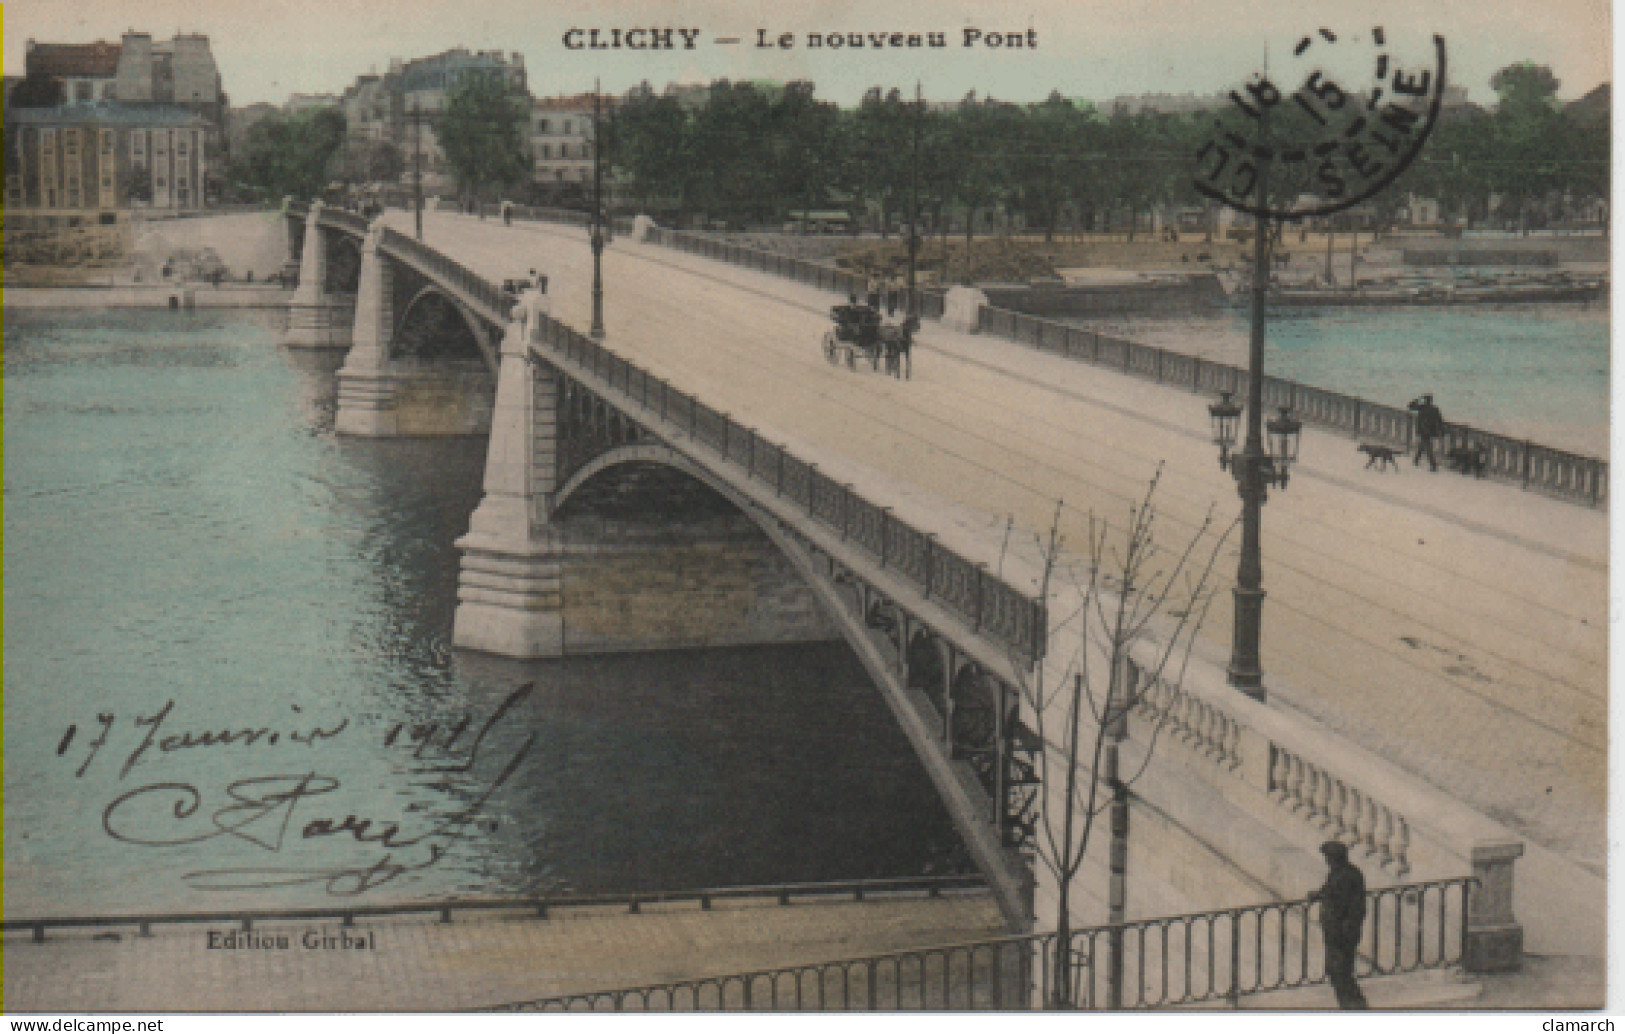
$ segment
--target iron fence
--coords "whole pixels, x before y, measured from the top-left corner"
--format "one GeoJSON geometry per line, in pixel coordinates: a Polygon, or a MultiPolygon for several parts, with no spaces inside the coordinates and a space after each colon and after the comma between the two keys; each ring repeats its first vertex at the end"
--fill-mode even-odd
{"type": "MultiPolygon", "coordinates": [[[[1059,957],[1056,933],[1007,937],[637,987],[557,996],[503,1005],[500,1011],[634,1011],[1011,1010],[1059,1006],[1080,1009],[1147,1009],[1219,1003],[1238,1005],[1241,997],[1326,983],[1325,956],[1316,902],[1305,900],[1262,904],[1082,929],[1069,933],[1065,958],[1059,957]]],[[[1462,961],[1473,878],[1468,877],[1383,888],[1369,892],[1356,973],[1364,978],[1457,966],[1462,961]]]]}
{"type": "Polygon", "coordinates": [[[961,875],[773,884],[679,890],[592,894],[553,894],[522,897],[436,900],[370,905],[336,902],[326,906],[286,909],[258,909],[181,913],[139,913],[111,915],[7,918],[0,922],[0,934],[29,933],[33,942],[43,942],[50,931],[133,928],[146,937],[154,926],[201,924],[233,924],[248,932],[258,922],[336,920],[348,927],[363,919],[434,915],[441,923],[451,923],[458,915],[516,913],[546,919],[553,910],[622,907],[632,914],[649,905],[689,903],[708,911],[718,901],[768,899],[786,906],[798,901],[850,898],[854,900],[923,895],[935,898],[946,892],[982,890],[987,886],[982,875],[961,875]]]}
{"type": "MultiPolygon", "coordinates": [[[[1246,394],[1246,371],[1230,365],[1119,339],[1018,312],[983,306],[979,330],[1033,347],[1202,394],[1246,394]]],[[[1593,505],[1604,505],[1608,496],[1608,462],[1460,424],[1447,424],[1443,448],[1473,447],[1485,458],[1487,475],[1556,496],[1593,505]]],[[[1414,442],[1414,421],[1410,411],[1275,377],[1265,377],[1264,403],[1269,407],[1289,406],[1303,422],[1379,443],[1408,449],[1414,442]]]]}

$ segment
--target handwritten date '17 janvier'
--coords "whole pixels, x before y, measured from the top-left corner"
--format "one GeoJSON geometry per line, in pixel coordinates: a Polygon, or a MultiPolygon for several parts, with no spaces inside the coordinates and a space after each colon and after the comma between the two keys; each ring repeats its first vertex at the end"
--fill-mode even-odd
{"type": "MultiPolygon", "coordinates": [[[[80,739],[78,723],[68,725],[55,750],[59,757],[67,756],[77,740],[82,743],[83,758],[74,775],[82,778],[116,732],[135,742],[124,753],[118,776],[126,779],[138,763],[181,752],[225,748],[272,748],[284,743],[311,747],[343,737],[352,728],[348,717],[329,725],[314,723],[285,726],[259,725],[226,726],[208,729],[177,728],[176,702],[172,698],[150,714],[136,714],[122,724],[116,712],[98,712],[95,731],[80,739]]],[[[509,696],[471,737],[474,718],[466,713],[452,720],[412,723],[398,722],[389,727],[381,739],[385,747],[407,749],[420,761],[430,755],[442,758],[463,751],[473,755],[493,725],[508,713],[531,688],[529,684],[509,696]]],[[[292,711],[300,715],[301,709],[293,704],[292,711]]]]}

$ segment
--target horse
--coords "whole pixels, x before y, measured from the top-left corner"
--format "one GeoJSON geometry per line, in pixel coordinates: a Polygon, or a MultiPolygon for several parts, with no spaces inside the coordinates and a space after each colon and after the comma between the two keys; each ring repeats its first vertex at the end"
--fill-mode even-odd
{"type": "Polygon", "coordinates": [[[918,326],[918,320],[911,316],[899,324],[886,325],[880,328],[880,344],[884,353],[886,372],[894,377],[911,379],[912,365],[911,353],[913,332],[918,326]]]}

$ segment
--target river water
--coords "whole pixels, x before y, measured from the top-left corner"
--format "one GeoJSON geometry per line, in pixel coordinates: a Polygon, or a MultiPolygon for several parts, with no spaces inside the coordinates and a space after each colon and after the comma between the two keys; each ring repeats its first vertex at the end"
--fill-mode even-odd
{"type": "Polygon", "coordinates": [[[341,897],[365,903],[438,897],[641,890],[969,871],[955,832],[925,775],[854,656],[842,645],[743,648],[520,663],[450,649],[460,536],[479,497],[484,441],[361,441],[332,434],[336,357],[280,350],[271,320],[206,312],[6,313],[4,332],[4,910],[10,916],[313,905],[341,897]]]}
{"type": "MultiPolygon", "coordinates": [[[[1448,419],[1558,448],[1601,457],[1608,456],[1610,343],[1608,305],[1604,303],[1485,306],[1340,307],[1270,311],[1267,323],[1267,371],[1273,375],[1401,408],[1420,393],[1432,393],[1448,419]]],[[[1248,310],[1239,307],[1216,315],[1076,321],[1080,325],[1138,342],[1242,366],[1246,365],[1250,326],[1248,310]]]]}

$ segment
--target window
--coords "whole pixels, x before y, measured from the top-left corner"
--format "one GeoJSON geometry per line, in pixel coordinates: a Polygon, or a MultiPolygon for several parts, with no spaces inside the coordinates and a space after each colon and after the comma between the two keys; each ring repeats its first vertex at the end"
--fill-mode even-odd
{"type": "Polygon", "coordinates": [[[568,120],[563,121],[561,133],[568,134],[571,132],[571,122],[568,120]]]}
{"type": "Polygon", "coordinates": [[[176,152],[178,157],[185,158],[187,154],[187,142],[183,139],[176,143],[176,152]]]}
{"type": "Polygon", "coordinates": [[[551,158],[551,145],[545,143],[541,145],[541,156],[543,159],[547,159],[551,158]]]}
{"type": "Polygon", "coordinates": [[[77,101],[89,101],[93,99],[93,84],[85,81],[81,81],[74,84],[74,99],[77,101]]]}
{"type": "Polygon", "coordinates": [[[155,178],[155,188],[166,188],[166,180],[161,174],[155,178]]]}
{"type": "Polygon", "coordinates": [[[543,133],[549,132],[549,120],[545,118],[537,119],[537,131],[543,133]]]}

